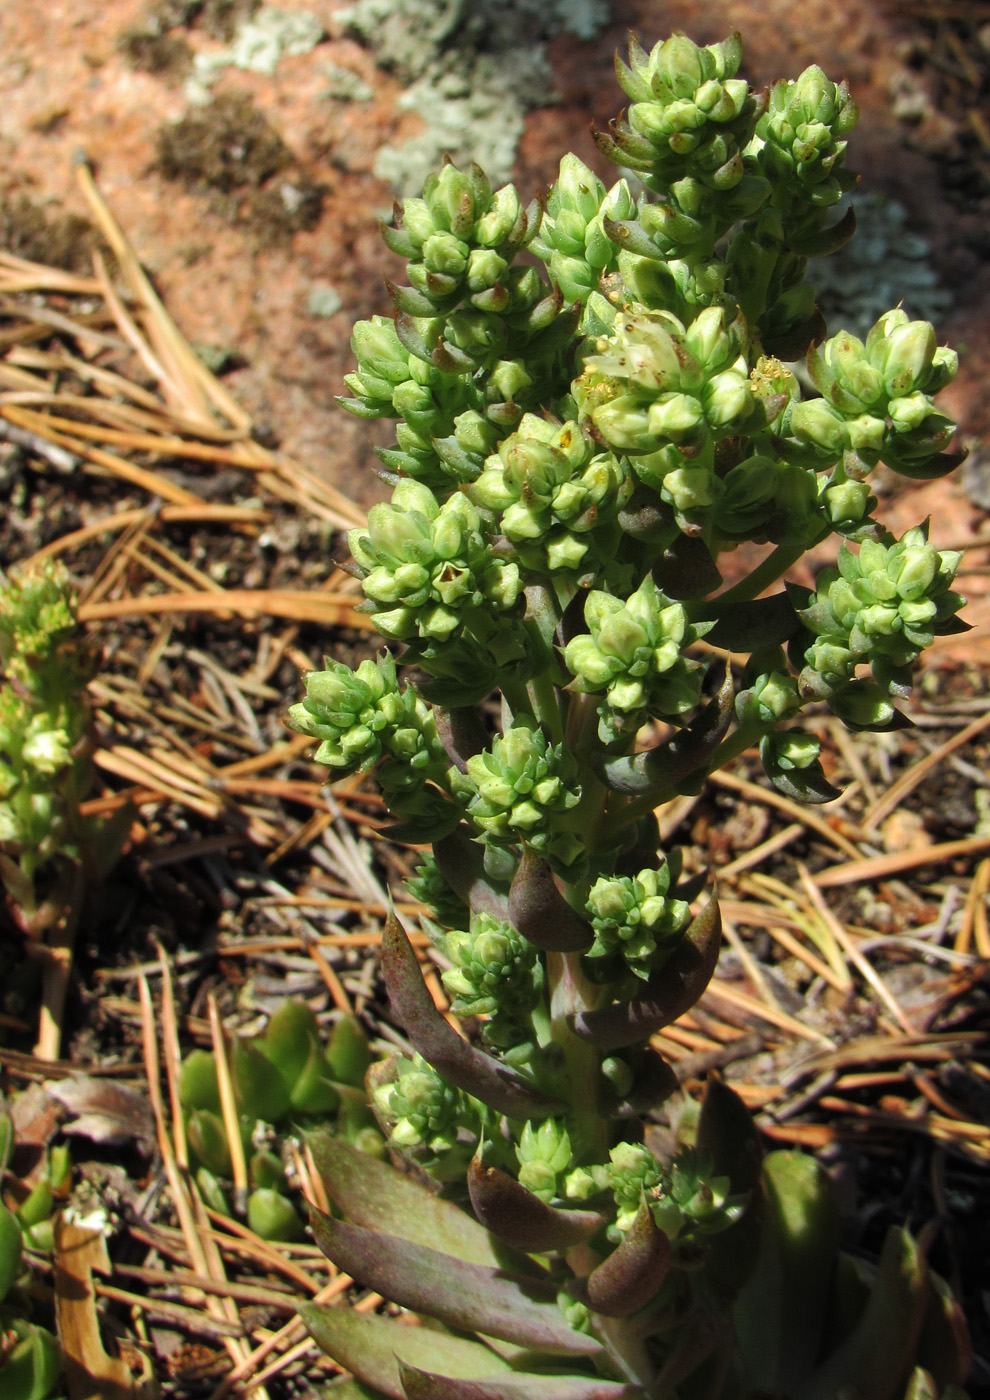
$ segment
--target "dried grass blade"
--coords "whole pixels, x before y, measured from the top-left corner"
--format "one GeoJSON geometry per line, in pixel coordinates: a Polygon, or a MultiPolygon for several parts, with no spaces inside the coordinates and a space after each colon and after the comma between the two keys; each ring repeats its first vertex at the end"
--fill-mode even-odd
{"type": "Polygon", "coordinates": [[[222,608],[245,616],[275,616],[302,622],[316,622],[324,625],[337,624],[367,631],[373,630],[367,616],[355,611],[353,598],[343,594],[330,594],[300,590],[229,589],[223,592],[222,599],[201,593],[180,593],[143,596],[81,604],[79,611],[80,622],[93,622],[133,615],[167,612],[215,612],[222,608]]]}
{"type": "Polygon", "coordinates": [[[903,1031],[913,1035],[915,1028],[879,975],[862,953],[841,923],[829,908],[805,866],[799,863],[798,868],[803,887],[820,918],[849,959],[876,993],[903,1031]]]}

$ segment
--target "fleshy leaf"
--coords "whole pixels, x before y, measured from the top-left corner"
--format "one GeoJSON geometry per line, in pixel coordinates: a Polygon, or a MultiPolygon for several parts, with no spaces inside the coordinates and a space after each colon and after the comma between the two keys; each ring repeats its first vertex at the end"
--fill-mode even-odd
{"type": "Polygon", "coordinates": [[[328,1133],[319,1131],[306,1138],[316,1167],[333,1202],[350,1221],[367,1228],[394,1234],[411,1242],[447,1251],[467,1262],[497,1268],[505,1261],[487,1230],[453,1202],[439,1198],[425,1186],[386,1162],[368,1156],[328,1133]]]}
{"type": "Polygon", "coordinates": [[[476,1156],[469,1165],[467,1183],[472,1207],[478,1220],[493,1234],[510,1246],[529,1253],[540,1253],[551,1250],[563,1250],[588,1238],[604,1224],[604,1218],[595,1211],[559,1210],[547,1204],[512,1177],[496,1168],[485,1166],[476,1156]]]}
{"type": "Polygon", "coordinates": [[[432,1328],[407,1325],[395,1319],[356,1312],[350,1307],[304,1303],[299,1306],[299,1316],[319,1347],[339,1365],[393,1400],[405,1400],[399,1371],[402,1363],[432,1368],[441,1366],[445,1374],[454,1377],[495,1377],[511,1370],[510,1364],[481,1343],[432,1328]]]}
{"type": "Polygon", "coordinates": [[[415,1048],[445,1080],[482,1101],[497,1112],[521,1120],[544,1117],[563,1108],[560,1102],[532,1086],[520,1074],[469,1045],[445,1019],[435,1005],[421,974],[415,954],[406,934],[394,913],[389,913],[382,939],[381,967],[394,1013],[415,1048]]]}
{"type": "Polygon", "coordinates": [[[509,919],[518,932],[540,949],[563,952],[586,950],[594,940],[594,930],[568,903],[557,887],[549,864],[537,854],[527,849],[523,854],[509,893],[509,919]]]}
{"type": "Polygon", "coordinates": [[[485,1381],[459,1380],[402,1364],[400,1371],[406,1400],[638,1400],[646,1394],[641,1387],[588,1377],[537,1374],[485,1381]]]}
{"type": "Polygon", "coordinates": [[[702,994],[715,971],[721,940],[721,916],[714,892],[705,905],[689,926],[682,940],[668,961],[647,982],[644,992],[639,997],[576,1015],[572,1023],[575,1033],[604,1050],[613,1050],[644,1041],[692,1007],[702,994]]]}
{"type": "Polygon", "coordinates": [[[649,1205],[644,1202],[624,1239],[608,1257],[592,1271],[585,1282],[587,1301],[598,1312],[610,1317],[627,1317],[641,1308],[656,1294],[667,1277],[672,1259],[671,1245],[667,1236],[655,1223],[649,1205]]]}
{"type": "Polygon", "coordinates": [[[535,1280],[514,1277],[502,1271],[476,1265],[399,1238],[333,1219],[314,1209],[310,1217],[317,1244],[339,1269],[399,1305],[419,1311],[461,1331],[477,1331],[551,1355],[600,1356],[602,1346],[590,1336],[571,1330],[556,1302],[554,1290],[535,1280]]]}
{"type": "Polygon", "coordinates": [[[924,1318],[928,1277],[927,1264],[917,1243],[906,1230],[893,1226],[888,1232],[870,1297],[853,1333],[802,1388],[802,1400],[832,1400],[846,1388],[854,1387],[863,1400],[899,1400],[909,1376],[924,1318]]]}

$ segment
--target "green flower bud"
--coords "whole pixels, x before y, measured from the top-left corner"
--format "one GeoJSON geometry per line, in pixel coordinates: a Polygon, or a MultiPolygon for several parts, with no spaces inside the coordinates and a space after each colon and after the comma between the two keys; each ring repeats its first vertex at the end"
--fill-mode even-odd
{"type": "Polygon", "coordinates": [[[528,716],[520,714],[502,736],[496,737],[490,750],[468,758],[466,775],[452,774],[455,790],[468,800],[467,815],[488,843],[513,844],[520,840],[539,853],[565,858],[573,843],[559,828],[559,819],[579,803],[581,793],[574,756],[561,745],[553,745],[528,716]]]}
{"type": "Polygon", "coordinates": [[[699,700],[703,672],[699,664],[684,658],[681,651],[701,634],[688,623],[683,605],[670,601],[649,575],[626,602],[598,590],[590,591],[585,606],[585,619],[590,632],[572,639],[565,650],[564,663],[573,674],[570,689],[586,693],[606,693],[601,711],[603,738],[612,736],[626,728],[639,726],[645,713],[670,719],[694,708],[699,700]]]}
{"type": "Polygon", "coordinates": [[[536,948],[508,923],[481,912],[472,918],[470,932],[454,931],[448,934],[444,942],[444,950],[455,966],[442,973],[442,982],[453,998],[452,1009],[459,1015],[491,1015],[507,1009],[515,1015],[529,1011],[536,1003],[542,988],[542,966],[538,964],[536,948]]]}
{"type": "Polygon", "coordinates": [[[561,1194],[559,1189],[561,1176],[571,1165],[572,1152],[570,1138],[564,1122],[547,1117],[536,1126],[531,1121],[524,1124],[516,1150],[519,1165],[518,1180],[542,1200],[548,1203],[561,1194]]]}
{"type": "Polygon", "coordinates": [[[688,904],[683,900],[668,897],[672,874],[665,861],[658,869],[643,869],[634,877],[600,877],[589,891],[586,907],[595,931],[595,940],[585,956],[590,960],[612,959],[618,953],[630,971],[645,980],[671,951],[691,915],[688,904]]]}
{"type": "Polygon", "coordinates": [[[771,728],[794,714],[801,706],[796,677],[786,672],[776,670],[758,676],[753,683],[737,695],[735,705],[737,721],[741,724],[754,724],[764,727],[771,728]]]}

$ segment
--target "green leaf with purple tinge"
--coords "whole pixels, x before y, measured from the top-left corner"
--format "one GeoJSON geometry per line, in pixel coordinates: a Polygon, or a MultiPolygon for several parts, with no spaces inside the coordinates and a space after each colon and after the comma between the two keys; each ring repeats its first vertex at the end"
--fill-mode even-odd
{"type": "Polygon", "coordinates": [[[349,1307],[304,1303],[299,1306],[299,1316],[320,1348],[342,1367],[393,1400],[405,1400],[400,1375],[400,1363],[432,1368],[439,1367],[449,1376],[479,1378],[495,1377],[511,1371],[511,1365],[481,1343],[427,1327],[411,1326],[396,1319],[358,1313],[349,1307]]]}
{"type": "Polygon", "coordinates": [[[421,1183],[383,1161],[371,1157],[323,1131],[308,1135],[307,1141],[318,1172],[331,1199],[350,1222],[454,1255],[465,1262],[495,1268],[503,1265],[506,1251],[499,1249],[487,1230],[456,1204],[440,1198],[421,1183]]]}
{"type": "Polygon", "coordinates": [[[344,1272],[399,1305],[423,1313],[459,1330],[476,1331],[551,1355],[600,1356],[603,1348],[594,1338],[575,1331],[567,1324],[556,1302],[554,1288],[537,1280],[514,1277],[502,1271],[472,1264],[403,1239],[339,1221],[313,1209],[310,1220],[318,1246],[344,1272]]]}
{"type": "Polygon", "coordinates": [[[646,1394],[641,1387],[597,1378],[540,1374],[506,1377],[491,1381],[455,1379],[402,1364],[400,1368],[405,1400],[641,1400],[646,1394]]]}

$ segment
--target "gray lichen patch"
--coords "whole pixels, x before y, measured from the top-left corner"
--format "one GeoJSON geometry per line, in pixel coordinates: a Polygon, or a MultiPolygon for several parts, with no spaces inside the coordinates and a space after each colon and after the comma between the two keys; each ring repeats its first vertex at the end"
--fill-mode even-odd
{"type": "Polygon", "coordinates": [[[458,164],[476,159],[496,183],[510,179],[526,111],[554,101],[552,75],[546,57],[545,40],[564,31],[590,39],[608,16],[606,0],[472,0],[361,0],[349,10],[337,13],[336,22],[368,44],[380,66],[409,84],[400,104],[423,118],[424,130],[400,146],[381,149],[374,170],[401,195],[418,194],[427,175],[438,166],[446,153],[458,164]]]}
{"type": "Polygon", "coordinates": [[[263,7],[241,21],[232,36],[228,46],[218,51],[197,53],[193,63],[193,81],[208,88],[224,70],[231,67],[272,76],[283,57],[310,53],[325,37],[325,30],[318,18],[307,11],[263,7]]]}
{"type": "Polygon", "coordinates": [[[953,295],[940,281],[930,261],[930,244],[911,228],[909,212],[899,203],[875,191],[852,199],[858,225],[854,238],[839,254],[814,261],[814,279],[820,306],[832,331],[841,325],[862,338],[881,315],[892,306],[902,304],[910,317],[938,323],[953,306],[953,295]]]}

